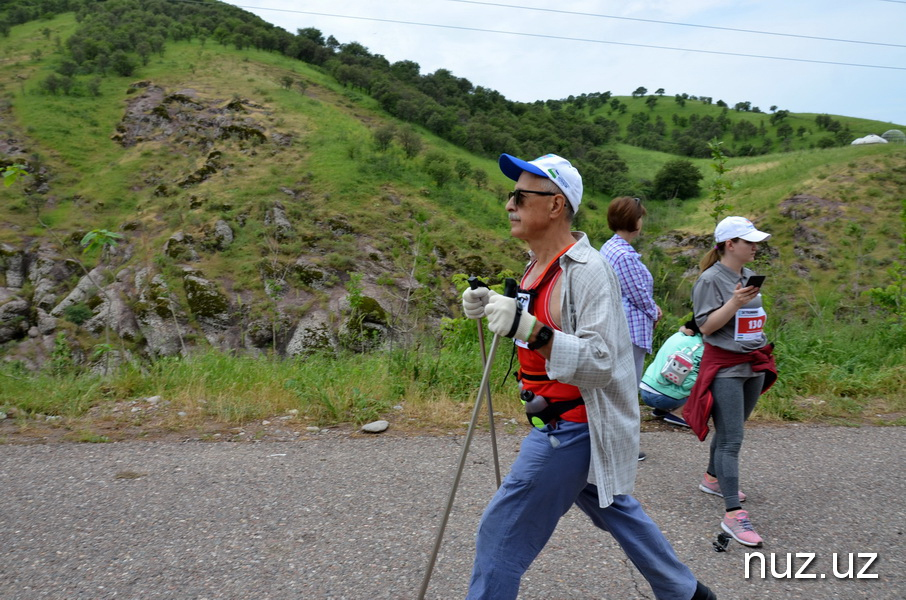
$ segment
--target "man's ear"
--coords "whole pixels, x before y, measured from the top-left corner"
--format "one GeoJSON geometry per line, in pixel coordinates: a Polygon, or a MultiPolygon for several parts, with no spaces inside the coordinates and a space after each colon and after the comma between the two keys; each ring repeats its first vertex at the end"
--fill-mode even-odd
{"type": "Polygon", "coordinates": [[[559,217],[565,212],[567,199],[565,195],[561,193],[555,195],[550,197],[552,202],[550,212],[551,218],[554,219],[559,217]]]}

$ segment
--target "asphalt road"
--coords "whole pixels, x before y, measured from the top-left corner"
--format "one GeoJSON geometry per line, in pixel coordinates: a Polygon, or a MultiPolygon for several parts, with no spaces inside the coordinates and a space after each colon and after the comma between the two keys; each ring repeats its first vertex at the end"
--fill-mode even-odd
{"type": "MultiPolygon", "coordinates": [[[[463,437],[395,436],[392,429],[387,434],[367,436],[326,432],[303,435],[293,442],[227,443],[128,442],[111,444],[0,445],[0,598],[7,599],[403,599],[417,596],[453,479],[463,437]]],[[[723,554],[712,550],[722,510],[721,499],[697,491],[708,449],[685,430],[642,433],[642,446],[650,458],[640,465],[636,494],[690,568],[723,599],[906,599],[906,530],[904,458],[906,428],[749,427],[742,457],[742,485],[752,519],[765,541],[766,571],[762,577],[759,559],[750,557],[751,572],[746,576],[747,553],[757,552],[733,542],[723,554]]],[[[554,536],[523,579],[521,599],[652,599],[650,588],[607,534],[597,530],[575,509],[565,516],[554,536]]],[[[474,530],[495,485],[489,435],[475,436],[426,597],[450,599],[464,598],[471,566],[474,530]]],[[[517,453],[521,435],[498,435],[503,472],[517,453]]]]}

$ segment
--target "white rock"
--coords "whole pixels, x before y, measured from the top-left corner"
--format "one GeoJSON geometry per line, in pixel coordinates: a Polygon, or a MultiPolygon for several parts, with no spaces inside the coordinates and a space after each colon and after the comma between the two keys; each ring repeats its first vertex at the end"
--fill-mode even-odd
{"type": "Polygon", "coordinates": [[[379,420],[365,425],[362,428],[363,431],[369,433],[380,433],[388,429],[389,425],[387,421],[383,420],[379,420]]]}

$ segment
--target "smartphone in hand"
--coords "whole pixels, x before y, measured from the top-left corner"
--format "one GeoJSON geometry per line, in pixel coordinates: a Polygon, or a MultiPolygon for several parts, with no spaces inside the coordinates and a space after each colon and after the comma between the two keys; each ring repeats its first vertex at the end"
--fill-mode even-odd
{"type": "Polygon", "coordinates": [[[762,287],[766,278],[766,275],[751,275],[746,281],[743,286],[744,287],[754,286],[758,288],[762,287]]]}

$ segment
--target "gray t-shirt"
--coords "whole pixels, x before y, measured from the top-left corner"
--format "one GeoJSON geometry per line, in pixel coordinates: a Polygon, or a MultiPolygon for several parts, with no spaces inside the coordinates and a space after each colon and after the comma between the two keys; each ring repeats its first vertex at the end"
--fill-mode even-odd
{"type": "MultiPolygon", "coordinates": [[[[768,343],[762,329],[765,318],[760,292],[753,300],[744,307],[722,327],[713,333],[704,336],[704,341],[712,345],[732,352],[747,353],[763,347],[768,343]]],[[[694,284],[692,295],[694,317],[699,327],[705,323],[712,312],[722,307],[732,296],[737,284],[742,284],[754,272],[744,266],[742,274],[735,272],[718,261],[705,271],[694,284]]],[[[749,362],[718,371],[717,377],[750,377],[754,375],[749,362]]]]}

